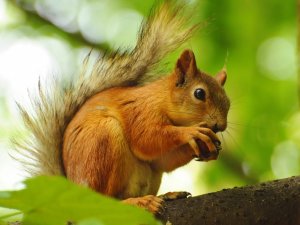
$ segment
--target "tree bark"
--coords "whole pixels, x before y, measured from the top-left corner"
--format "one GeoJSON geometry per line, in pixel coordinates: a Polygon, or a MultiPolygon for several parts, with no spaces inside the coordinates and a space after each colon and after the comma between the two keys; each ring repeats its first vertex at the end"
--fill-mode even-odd
{"type": "Polygon", "coordinates": [[[168,224],[177,225],[210,225],[214,224],[231,225],[254,225],[258,224],[279,225],[300,225],[300,176],[262,183],[255,185],[229,189],[224,189],[220,191],[186,199],[182,199],[166,202],[165,206],[165,210],[163,214],[159,219],[168,224]]]}

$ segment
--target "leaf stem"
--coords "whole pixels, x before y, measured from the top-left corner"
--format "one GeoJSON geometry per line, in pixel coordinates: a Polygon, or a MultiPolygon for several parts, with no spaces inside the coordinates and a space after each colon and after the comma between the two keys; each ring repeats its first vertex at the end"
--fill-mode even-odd
{"type": "Polygon", "coordinates": [[[17,212],[11,213],[1,216],[0,215],[0,220],[1,220],[11,217],[22,214],[24,213],[19,211],[17,212]]]}

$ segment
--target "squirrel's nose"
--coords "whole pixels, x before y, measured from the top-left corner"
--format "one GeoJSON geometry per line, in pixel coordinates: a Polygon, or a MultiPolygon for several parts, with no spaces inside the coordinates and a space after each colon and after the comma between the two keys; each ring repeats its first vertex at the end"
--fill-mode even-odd
{"type": "Polygon", "coordinates": [[[217,122],[212,128],[212,130],[215,134],[216,133],[220,130],[219,129],[217,122]]]}
{"type": "Polygon", "coordinates": [[[216,133],[220,131],[224,131],[226,128],[227,124],[226,123],[224,124],[219,124],[218,123],[214,124],[214,126],[212,127],[212,131],[216,133]]]}

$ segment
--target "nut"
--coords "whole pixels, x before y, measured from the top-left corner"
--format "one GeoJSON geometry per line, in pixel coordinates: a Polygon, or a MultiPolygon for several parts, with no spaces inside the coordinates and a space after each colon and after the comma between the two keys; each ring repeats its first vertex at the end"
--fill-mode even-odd
{"type": "Polygon", "coordinates": [[[197,142],[198,147],[200,150],[200,156],[196,158],[196,161],[205,161],[207,159],[217,159],[220,150],[221,151],[222,149],[221,142],[219,141],[215,141],[214,144],[216,148],[216,151],[212,152],[210,152],[207,146],[204,142],[199,139],[196,139],[196,144],[197,142]]]}

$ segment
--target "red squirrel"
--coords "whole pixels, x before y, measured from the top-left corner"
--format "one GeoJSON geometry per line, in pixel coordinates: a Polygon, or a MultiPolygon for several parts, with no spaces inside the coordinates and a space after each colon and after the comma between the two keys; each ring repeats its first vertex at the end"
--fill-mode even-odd
{"type": "MultiPolygon", "coordinates": [[[[30,114],[21,105],[20,108],[24,121],[34,138],[18,144],[20,150],[28,154],[36,161],[34,167],[29,168],[32,174],[64,175],[74,182],[91,188],[96,191],[122,200],[126,203],[141,206],[153,212],[159,212],[163,198],[156,196],[164,172],[168,172],[184,165],[193,159],[208,161],[217,158],[220,146],[220,141],[215,133],[226,130],[227,118],[230,102],[223,88],[226,80],[226,73],[223,69],[213,78],[197,68],[194,53],[190,50],[185,50],[178,59],[173,70],[168,75],[146,84],[140,82],[154,71],[160,61],[168,54],[177,48],[189,38],[198,25],[185,28],[184,9],[178,4],[172,5],[167,0],[158,7],[142,25],[136,46],[131,52],[122,54],[117,53],[101,56],[94,66],[91,74],[87,75],[87,57],[81,75],[65,86],[55,80],[48,91],[39,83],[39,94],[34,102],[35,113],[30,114]]],[[[185,197],[186,193],[177,193],[175,197],[185,197]]]]}

